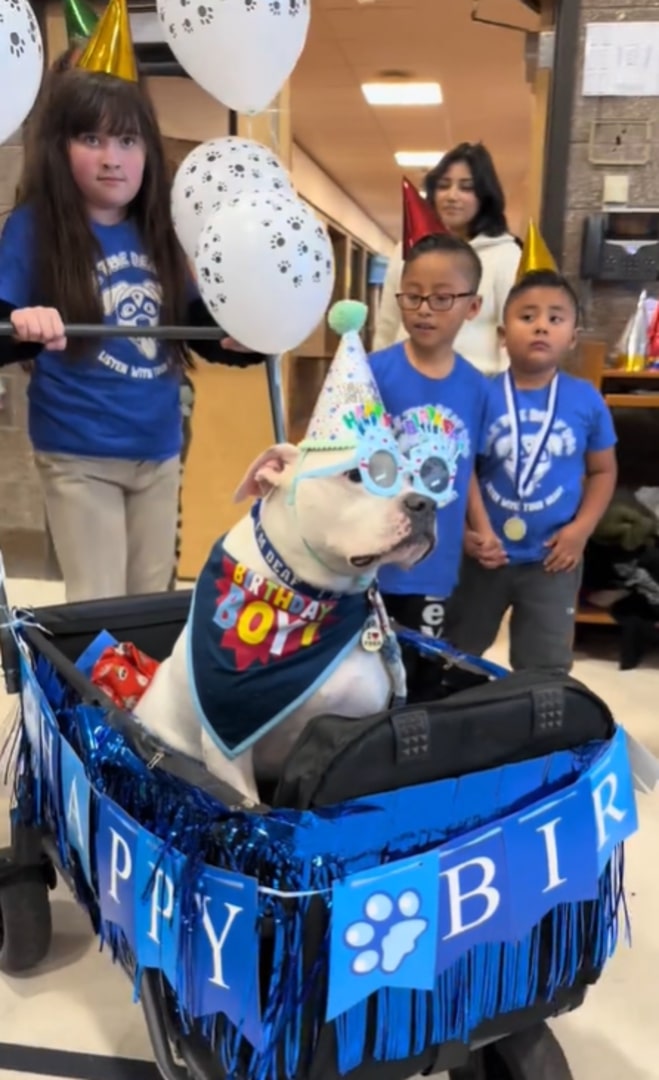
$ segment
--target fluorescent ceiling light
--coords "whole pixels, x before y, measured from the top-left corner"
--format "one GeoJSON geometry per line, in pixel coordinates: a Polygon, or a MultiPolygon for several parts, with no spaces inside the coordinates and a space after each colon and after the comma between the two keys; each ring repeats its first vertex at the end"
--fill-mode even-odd
{"type": "Polygon", "coordinates": [[[374,82],[362,84],[362,91],[367,102],[372,106],[426,106],[441,105],[443,99],[440,85],[435,82],[374,82]]]}
{"type": "Polygon", "coordinates": [[[434,151],[410,152],[400,151],[395,153],[395,158],[397,163],[400,167],[417,168],[431,168],[438,164],[441,159],[444,155],[443,151],[436,150],[434,151]]]}

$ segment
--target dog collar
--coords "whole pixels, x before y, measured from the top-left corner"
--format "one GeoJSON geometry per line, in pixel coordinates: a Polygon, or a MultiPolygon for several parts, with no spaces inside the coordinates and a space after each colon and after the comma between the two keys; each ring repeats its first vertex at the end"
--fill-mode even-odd
{"type": "Polygon", "coordinates": [[[271,571],[288,588],[301,591],[307,595],[317,600],[338,598],[341,594],[328,590],[321,590],[300,579],[286,563],[267,536],[260,519],[261,502],[254,502],[250,512],[253,524],[255,537],[261,555],[271,571]]]}

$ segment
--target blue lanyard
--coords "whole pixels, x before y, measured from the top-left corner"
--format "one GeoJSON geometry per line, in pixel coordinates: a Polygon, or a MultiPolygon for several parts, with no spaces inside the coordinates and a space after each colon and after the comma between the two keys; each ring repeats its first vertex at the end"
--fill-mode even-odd
{"type": "Polygon", "coordinates": [[[517,390],[510,372],[505,373],[505,391],[512,444],[514,483],[516,493],[519,499],[525,499],[533,476],[547,445],[557,413],[559,380],[559,373],[555,375],[549,387],[549,395],[544,420],[530,448],[525,464],[522,466],[523,454],[519,400],[517,390]]]}

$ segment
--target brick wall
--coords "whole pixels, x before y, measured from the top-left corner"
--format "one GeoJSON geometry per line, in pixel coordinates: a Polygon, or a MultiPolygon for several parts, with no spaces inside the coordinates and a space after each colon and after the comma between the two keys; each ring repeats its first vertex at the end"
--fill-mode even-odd
{"type": "MultiPolygon", "coordinates": [[[[602,209],[604,175],[620,172],[630,176],[629,206],[659,207],[659,98],[600,98],[584,97],[581,92],[586,24],[590,22],[627,21],[659,21],[659,0],[645,0],[644,4],[633,0],[582,0],[579,61],[576,75],[575,106],[573,115],[563,256],[563,267],[574,280],[578,280],[583,219],[588,215],[602,209]],[[588,150],[592,120],[654,120],[653,141],[650,162],[643,166],[627,166],[619,168],[590,164],[588,150]]],[[[615,345],[635,305],[641,285],[629,287],[615,284],[584,286],[580,290],[584,306],[586,329],[606,339],[612,349],[615,345]]],[[[656,282],[651,288],[656,292],[656,282]]]]}

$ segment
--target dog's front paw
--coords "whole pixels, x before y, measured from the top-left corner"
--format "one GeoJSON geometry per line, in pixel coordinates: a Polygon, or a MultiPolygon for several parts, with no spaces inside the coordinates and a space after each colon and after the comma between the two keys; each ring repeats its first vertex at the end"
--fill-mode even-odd
{"type": "Polygon", "coordinates": [[[379,967],[386,974],[395,973],[406,958],[415,951],[418,941],[428,926],[427,920],[418,916],[421,909],[421,897],[415,890],[409,889],[400,894],[396,901],[385,892],[373,893],[364,905],[364,920],[353,923],[346,930],[345,943],[357,952],[351,966],[354,974],[367,974],[379,967]]]}

